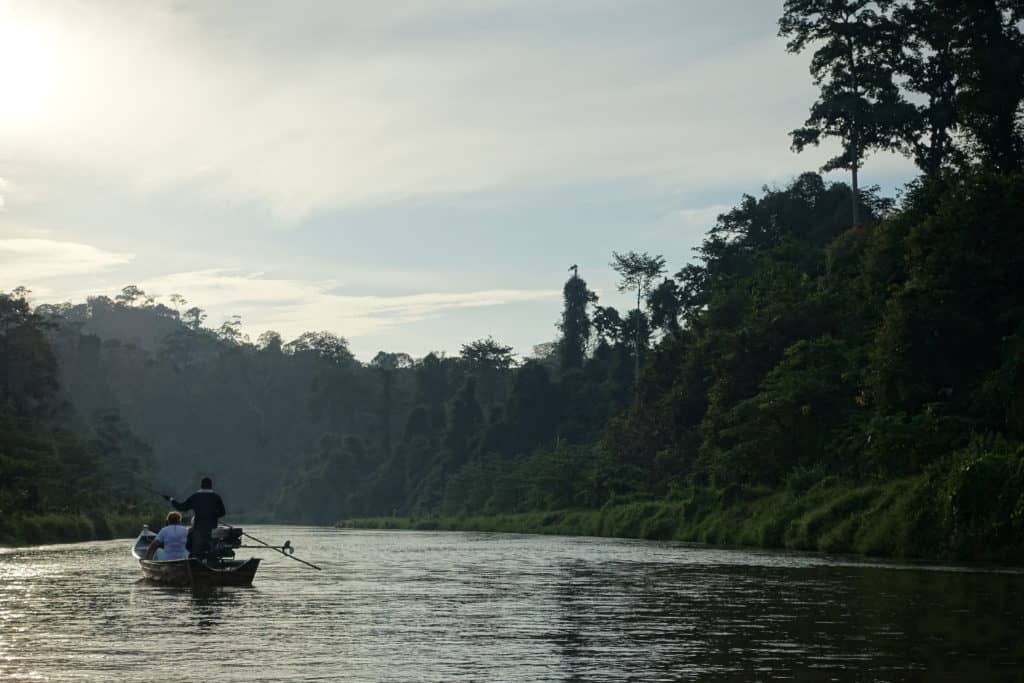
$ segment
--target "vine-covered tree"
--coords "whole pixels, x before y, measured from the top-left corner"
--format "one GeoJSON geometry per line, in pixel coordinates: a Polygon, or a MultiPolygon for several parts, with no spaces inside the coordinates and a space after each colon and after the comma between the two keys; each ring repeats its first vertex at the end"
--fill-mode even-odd
{"type": "Polygon", "coordinates": [[[574,266],[574,274],[563,286],[563,309],[561,321],[558,325],[562,335],[558,342],[558,355],[563,371],[582,368],[591,334],[591,322],[587,310],[588,305],[596,303],[598,297],[587,288],[586,282],[580,278],[574,266]]]}

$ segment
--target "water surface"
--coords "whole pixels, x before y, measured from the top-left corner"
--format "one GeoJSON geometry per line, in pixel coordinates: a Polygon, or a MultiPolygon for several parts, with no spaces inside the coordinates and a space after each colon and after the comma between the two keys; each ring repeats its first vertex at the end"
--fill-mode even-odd
{"type": "Polygon", "coordinates": [[[0,551],[0,680],[88,681],[145,680],[292,681],[710,680],[976,681],[1024,679],[1024,575],[1016,571],[853,562],[813,555],[710,549],[680,544],[608,539],[465,533],[381,532],[263,526],[246,529],[276,543],[290,538],[299,555],[324,567],[320,573],[268,552],[246,551],[265,558],[252,588],[225,588],[202,594],[146,584],[130,554],[127,540],[0,551]]]}

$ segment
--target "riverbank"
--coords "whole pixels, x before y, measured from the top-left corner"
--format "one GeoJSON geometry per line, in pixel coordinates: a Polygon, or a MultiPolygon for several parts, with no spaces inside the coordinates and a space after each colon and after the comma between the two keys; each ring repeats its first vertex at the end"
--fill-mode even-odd
{"type": "MultiPolygon", "coordinates": [[[[674,499],[611,503],[599,509],[544,511],[510,514],[443,517],[387,517],[342,520],[336,526],[349,528],[484,531],[616,537],[699,542],[714,545],[847,553],[886,558],[944,560],[974,560],[1024,564],[1024,547],[1010,524],[995,523],[983,514],[968,518],[944,488],[935,486],[938,478],[924,475],[880,483],[856,485],[831,476],[811,482],[794,477],[783,490],[736,486],[719,490],[694,488],[674,499]]],[[[993,495],[993,505],[1000,501],[993,495]]]]}
{"type": "Polygon", "coordinates": [[[160,527],[159,520],[144,514],[58,513],[35,515],[0,516],[0,547],[24,546],[136,537],[144,523],[160,527]]]}

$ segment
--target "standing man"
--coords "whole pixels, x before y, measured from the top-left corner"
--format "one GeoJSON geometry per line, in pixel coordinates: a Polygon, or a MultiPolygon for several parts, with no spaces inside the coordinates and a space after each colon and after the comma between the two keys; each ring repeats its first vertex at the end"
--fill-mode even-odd
{"type": "Polygon", "coordinates": [[[192,525],[192,542],[191,555],[205,561],[211,546],[211,534],[218,524],[218,519],[227,514],[221,497],[213,489],[213,483],[211,478],[205,477],[201,480],[200,489],[182,502],[178,502],[172,497],[168,497],[169,502],[178,511],[194,510],[192,525]]]}

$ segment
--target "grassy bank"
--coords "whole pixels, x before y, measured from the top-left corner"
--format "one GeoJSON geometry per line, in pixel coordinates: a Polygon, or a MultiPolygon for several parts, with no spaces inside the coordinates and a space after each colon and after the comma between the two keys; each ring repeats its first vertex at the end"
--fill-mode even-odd
{"type": "Polygon", "coordinates": [[[144,514],[127,515],[94,513],[51,513],[34,515],[0,516],[0,547],[63,543],[120,538],[131,538],[136,536],[144,523],[148,523],[155,528],[160,527],[159,518],[152,519],[144,514]]]}
{"type": "MultiPolygon", "coordinates": [[[[339,522],[339,526],[352,528],[489,531],[617,537],[703,542],[708,544],[861,554],[866,556],[943,560],[958,559],[1024,563],[1024,550],[1012,524],[1001,524],[983,516],[968,517],[946,490],[935,485],[935,478],[924,475],[881,483],[856,485],[830,476],[823,479],[794,477],[785,488],[773,491],[756,488],[697,489],[683,492],[676,499],[614,503],[595,510],[573,510],[453,517],[405,517],[350,519],[339,522]]],[[[992,506],[998,504],[998,492],[991,493],[992,506]]]]}

